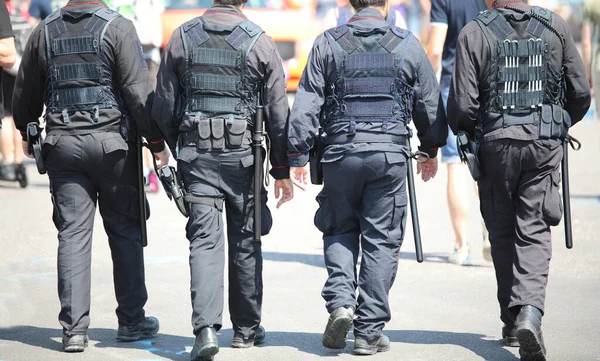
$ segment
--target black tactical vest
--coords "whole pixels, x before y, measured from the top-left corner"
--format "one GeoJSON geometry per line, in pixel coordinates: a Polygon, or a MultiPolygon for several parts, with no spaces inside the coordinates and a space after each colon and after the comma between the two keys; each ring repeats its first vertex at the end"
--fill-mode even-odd
{"type": "Polygon", "coordinates": [[[183,41],[186,61],[186,70],[183,81],[184,91],[184,113],[179,128],[181,134],[195,133],[193,142],[202,150],[222,150],[249,145],[250,129],[253,123],[252,118],[256,108],[255,99],[258,85],[250,80],[246,63],[246,59],[263,30],[247,19],[232,27],[207,23],[200,17],[181,25],[181,36],[183,41]]]}
{"type": "Polygon", "coordinates": [[[117,96],[113,82],[113,72],[104,53],[104,36],[110,22],[121,15],[103,6],[85,15],[85,19],[73,23],[63,8],[55,12],[44,20],[45,32],[46,53],[48,61],[48,68],[45,95],[45,101],[47,112],[59,114],[62,121],[61,127],[69,128],[71,116],[77,111],[86,111],[91,113],[95,126],[99,128],[103,125],[99,115],[99,110],[118,106],[117,96]]]}
{"type": "Polygon", "coordinates": [[[519,34],[498,10],[487,10],[480,13],[476,19],[491,47],[491,65],[489,77],[489,91],[484,91],[479,114],[480,131],[483,135],[502,128],[517,125],[537,125],[540,138],[559,138],[566,135],[565,130],[571,125],[568,115],[562,108],[564,101],[564,74],[562,69],[555,69],[550,60],[551,48],[557,32],[553,25],[553,12],[534,6],[529,14],[530,18],[524,34],[519,34]]]}
{"type": "Polygon", "coordinates": [[[359,30],[344,25],[326,31],[326,35],[332,50],[335,63],[335,81],[327,86],[326,93],[326,100],[323,110],[323,129],[329,139],[335,139],[334,143],[353,142],[399,142],[398,136],[405,136],[409,134],[407,125],[411,119],[414,90],[400,78],[406,48],[409,42],[409,32],[395,27],[380,28],[363,33],[359,30]],[[368,128],[356,126],[360,123],[369,123],[368,128]]]}

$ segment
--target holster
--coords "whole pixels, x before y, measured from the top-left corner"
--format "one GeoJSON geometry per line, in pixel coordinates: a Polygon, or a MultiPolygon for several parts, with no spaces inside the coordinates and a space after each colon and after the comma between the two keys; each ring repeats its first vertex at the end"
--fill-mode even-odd
{"type": "Polygon", "coordinates": [[[167,166],[157,170],[157,174],[166,192],[169,199],[174,201],[179,211],[186,217],[188,217],[188,206],[184,199],[185,194],[183,190],[183,185],[181,180],[175,168],[171,166],[167,166]]]}
{"type": "Polygon", "coordinates": [[[478,158],[478,152],[479,144],[476,142],[471,140],[467,133],[463,131],[458,131],[457,138],[457,147],[459,154],[460,158],[467,166],[474,180],[477,181],[481,178],[481,173],[480,166],[478,158]]]}
{"type": "Polygon", "coordinates": [[[313,146],[309,152],[310,175],[312,184],[319,185],[323,184],[323,173],[322,162],[321,162],[324,150],[324,143],[321,134],[323,130],[319,129],[319,134],[315,138],[313,146]]]}
{"type": "Polygon", "coordinates": [[[41,174],[45,174],[47,170],[46,169],[42,145],[41,129],[37,123],[32,122],[27,124],[27,133],[28,153],[34,155],[35,160],[38,171],[41,174]]]}

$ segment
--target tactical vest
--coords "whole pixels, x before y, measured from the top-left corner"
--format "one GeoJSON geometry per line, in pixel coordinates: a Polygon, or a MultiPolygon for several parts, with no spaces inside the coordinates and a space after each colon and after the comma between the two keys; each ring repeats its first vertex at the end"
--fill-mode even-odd
{"type": "Polygon", "coordinates": [[[530,19],[523,36],[518,33],[498,10],[487,10],[480,13],[476,19],[491,47],[491,65],[489,77],[490,89],[484,93],[478,118],[483,135],[502,128],[517,125],[534,125],[538,127],[540,138],[558,138],[566,135],[564,128],[570,126],[568,115],[562,108],[564,101],[564,75],[562,69],[555,69],[549,60],[556,31],[553,26],[553,12],[539,7],[533,7],[530,14],[530,19]]]}
{"type": "Polygon", "coordinates": [[[105,7],[89,12],[88,19],[72,23],[64,20],[70,16],[62,9],[55,12],[44,20],[46,51],[48,67],[45,95],[45,101],[47,112],[61,114],[63,126],[69,127],[70,117],[77,111],[86,111],[91,113],[93,120],[97,127],[102,127],[99,110],[115,107],[119,104],[113,83],[113,72],[104,53],[104,35],[110,23],[121,15],[105,7]]]}
{"type": "Polygon", "coordinates": [[[365,34],[346,25],[327,30],[326,35],[331,47],[335,64],[335,80],[326,89],[326,101],[323,107],[322,120],[323,131],[327,134],[326,144],[356,142],[392,142],[403,143],[409,132],[407,125],[411,119],[414,94],[413,88],[404,82],[401,75],[406,47],[410,43],[409,32],[395,27],[376,29],[365,34]],[[364,123],[366,128],[362,126],[357,129],[358,123],[364,123]]]}
{"type": "Polygon", "coordinates": [[[184,144],[195,143],[199,150],[222,150],[250,146],[250,132],[256,107],[256,93],[258,84],[250,82],[246,61],[250,52],[263,31],[260,27],[248,20],[232,26],[209,24],[200,17],[181,25],[181,36],[183,41],[186,63],[186,71],[183,81],[184,93],[184,113],[179,129],[184,138],[184,144]]]}
{"type": "MultiPolygon", "coordinates": [[[[342,6],[337,8],[338,10],[337,26],[345,25],[352,17],[354,15],[348,6],[342,6]]],[[[396,20],[396,10],[390,9],[387,16],[386,21],[390,26],[395,26],[396,20]]]]}

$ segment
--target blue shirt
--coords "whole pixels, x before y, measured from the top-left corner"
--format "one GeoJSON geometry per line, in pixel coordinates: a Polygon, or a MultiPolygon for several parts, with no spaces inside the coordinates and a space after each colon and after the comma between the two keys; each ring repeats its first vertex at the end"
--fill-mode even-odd
{"type": "Polygon", "coordinates": [[[31,16],[41,20],[45,19],[48,15],[49,16],[52,12],[51,0],[32,0],[28,11],[31,16]]]}
{"type": "Polygon", "coordinates": [[[442,76],[440,84],[441,88],[449,87],[452,75],[452,72],[456,55],[457,39],[463,27],[477,16],[479,12],[488,9],[485,0],[432,0],[431,13],[430,20],[432,24],[443,24],[448,26],[442,57],[442,76]]]}

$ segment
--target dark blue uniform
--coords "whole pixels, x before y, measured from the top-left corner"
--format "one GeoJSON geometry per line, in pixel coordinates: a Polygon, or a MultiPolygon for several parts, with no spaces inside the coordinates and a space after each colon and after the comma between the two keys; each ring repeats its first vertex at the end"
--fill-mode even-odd
{"type": "Polygon", "coordinates": [[[322,291],[329,312],[344,306],[356,307],[355,336],[369,338],[380,335],[391,315],[388,303],[388,294],[394,279],[405,227],[407,200],[406,189],[408,121],[414,120],[421,143],[419,148],[434,158],[446,138],[448,125],[438,115],[438,86],[434,73],[418,40],[407,31],[391,28],[377,10],[369,8],[358,11],[349,21],[347,25],[330,30],[316,39],[298,89],[289,124],[289,161],[291,166],[300,167],[305,165],[319,127],[327,145],[323,157],[324,188],[317,197],[320,207],[315,217],[315,224],[323,233],[325,260],[329,277],[322,291]],[[357,279],[356,268],[360,248],[363,252],[360,274],[357,279]]]}

